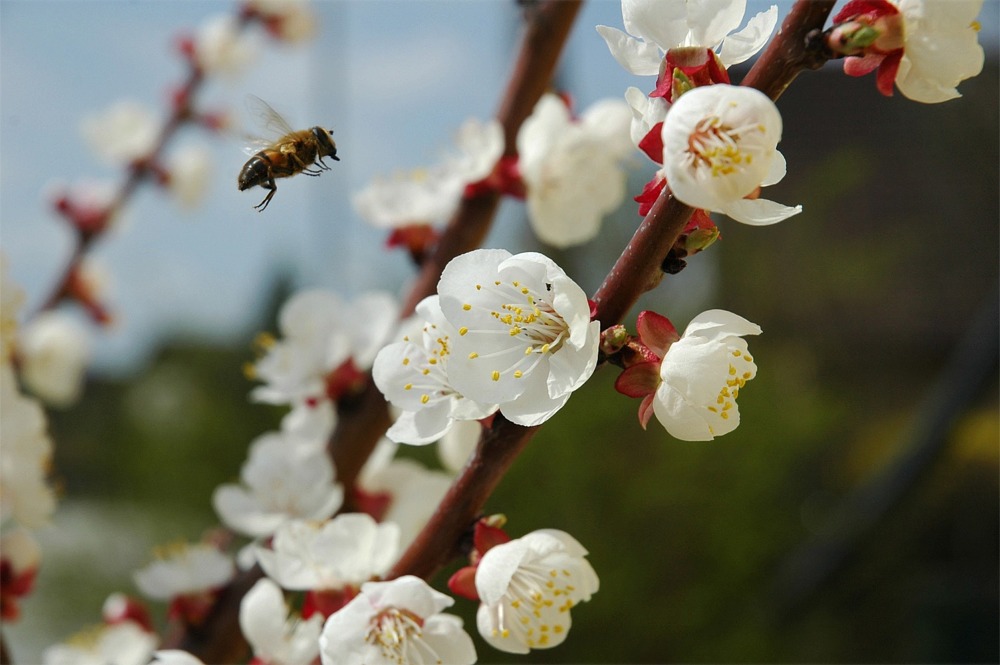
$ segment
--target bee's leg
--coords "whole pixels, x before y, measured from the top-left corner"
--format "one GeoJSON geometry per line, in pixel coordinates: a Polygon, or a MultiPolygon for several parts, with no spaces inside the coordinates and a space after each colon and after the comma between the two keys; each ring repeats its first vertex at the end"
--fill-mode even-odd
{"type": "Polygon", "coordinates": [[[268,182],[261,185],[264,188],[270,190],[261,203],[253,207],[259,211],[257,212],[261,212],[265,209],[276,192],[276,184],[273,178],[269,178],[268,182]]]}
{"type": "Polygon", "coordinates": [[[318,156],[316,160],[315,165],[322,170],[328,171],[332,169],[323,162],[322,156],[318,156]]]}
{"type": "Polygon", "coordinates": [[[320,172],[312,169],[305,163],[294,153],[289,153],[288,156],[289,160],[295,164],[301,173],[311,176],[316,176],[320,175],[320,172]]]}

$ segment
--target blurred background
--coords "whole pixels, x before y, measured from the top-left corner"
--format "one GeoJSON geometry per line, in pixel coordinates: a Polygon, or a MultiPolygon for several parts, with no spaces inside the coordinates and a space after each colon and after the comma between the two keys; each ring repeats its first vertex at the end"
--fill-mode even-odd
{"type": "MultiPolygon", "coordinates": [[[[994,662],[998,661],[998,451],[1000,447],[997,376],[998,190],[998,2],[987,0],[980,18],[987,63],[982,75],[959,86],[964,98],[933,106],[878,95],[872,78],[848,79],[837,65],[801,75],[780,100],[789,177],[768,192],[778,202],[804,205],[804,214],[773,227],[751,228],[720,218],[723,240],[643,299],[640,308],[661,311],[681,329],[694,314],[709,308],[728,308],[760,324],[765,334],[750,341],[761,372],[740,398],[743,426],[715,443],[676,442],[654,423],[644,432],[635,418],[638,404],[613,391],[614,371],[605,367],[534,440],[487,507],[508,515],[512,534],[545,527],[564,529],[584,543],[601,578],[601,592],[573,612],[576,627],[563,647],[531,654],[531,662],[994,662]]],[[[130,572],[148,562],[153,545],[197,538],[217,521],[208,502],[215,485],[236,479],[250,441],[279,422],[282,410],[249,404],[241,366],[254,357],[250,341],[259,330],[275,330],[275,312],[290,291],[320,285],[348,295],[373,287],[404,294],[413,269],[350,209],[350,196],[374,176],[435,163],[461,121],[494,113],[518,33],[519,9],[509,2],[317,2],[318,34],[308,45],[281,47],[262,39],[256,65],[241,79],[209,84],[199,105],[239,110],[248,92],[270,101],[295,126],[332,125],[342,161],[320,179],[288,179],[263,215],[253,210],[261,191],[237,192],[234,180],[245,159],[239,139],[191,129],[176,139],[210,148],[216,165],[204,205],[185,213],[156,188],[145,188],[94,254],[106,267],[116,326],[95,333],[95,358],[81,402],[50,414],[61,500],[52,525],[39,533],[44,559],[35,594],[24,603],[22,622],[3,627],[16,662],[38,662],[42,648],[100,620],[100,603],[113,590],[135,593],[130,572]]],[[[80,139],[80,119],[126,97],[162,109],[185,70],[173,44],[214,13],[233,11],[233,4],[213,2],[38,2],[3,0],[0,13],[0,241],[10,279],[27,291],[29,312],[46,296],[66,259],[71,237],[50,208],[53,187],[83,178],[115,178],[80,139]]],[[[618,2],[586,3],[562,60],[557,82],[582,108],[649,83],[621,71],[594,30],[596,23],[622,27],[618,2]]],[[[607,220],[597,241],[580,249],[558,252],[533,240],[520,203],[505,201],[487,246],[546,252],[592,293],[640,221],[631,201],[607,220]]],[[[629,189],[636,195],[654,169],[637,151],[629,189]]],[[[479,645],[480,662],[526,662],[479,645]]],[[[473,626],[473,605],[459,599],[455,609],[473,626]]],[[[433,450],[406,451],[434,463],[433,450]]],[[[750,0],[748,16],[771,4],[750,0]]]]}

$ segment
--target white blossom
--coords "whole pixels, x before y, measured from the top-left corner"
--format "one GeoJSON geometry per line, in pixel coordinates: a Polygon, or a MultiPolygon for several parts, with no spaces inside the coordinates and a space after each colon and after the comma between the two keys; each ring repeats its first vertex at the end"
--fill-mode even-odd
{"type": "Polygon", "coordinates": [[[622,0],[622,12],[624,25],[628,34],[617,29],[601,25],[596,29],[606,42],[612,54],[623,68],[635,75],[658,75],[664,58],[664,53],[674,48],[690,46],[711,48],[718,51],[719,58],[726,67],[745,61],[760,50],[766,42],[777,22],[777,7],[773,6],[753,17],[741,31],[732,32],[742,23],[747,0],[701,0],[694,2],[687,0],[622,0]]]}
{"type": "Polygon", "coordinates": [[[40,313],[27,323],[21,331],[18,348],[23,380],[29,390],[44,401],[57,406],[65,406],[77,401],[82,390],[85,366],[90,356],[89,331],[64,311],[51,310],[40,313]]]}
{"type": "Polygon", "coordinates": [[[308,0],[248,0],[246,5],[268,19],[268,25],[275,36],[290,43],[296,43],[304,41],[312,37],[316,31],[316,18],[310,9],[308,0]]]}
{"type": "Polygon", "coordinates": [[[456,420],[481,419],[496,411],[497,405],[480,403],[465,397],[451,385],[448,372],[452,346],[460,334],[447,320],[441,310],[438,295],[424,298],[416,307],[416,315],[424,321],[421,331],[406,336],[402,342],[390,344],[380,350],[373,365],[372,376],[379,389],[392,404],[403,411],[387,432],[389,438],[400,443],[425,444],[439,439],[456,420]]]}
{"type": "Polygon", "coordinates": [[[207,74],[233,78],[242,74],[252,62],[259,47],[251,35],[243,28],[236,16],[229,14],[218,14],[205,19],[198,28],[194,42],[194,49],[197,62],[207,74]]]}
{"type": "Polygon", "coordinates": [[[232,529],[252,537],[270,536],[282,523],[292,519],[326,519],[339,508],[343,500],[343,488],[335,482],[333,465],[323,446],[299,441],[294,437],[282,432],[271,432],[258,437],[250,446],[249,458],[241,470],[242,485],[229,484],[218,487],[213,496],[213,504],[223,522],[232,529]]]}
{"type": "Polygon", "coordinates": [[[386,582],[368,582],[361,587],[361,593],[327,620],[319,643],[323,665],[416,665],[426,663],[446,663],[450,665],[470,665],[476,661],[475,648],[469,635],[463,630],[461,618],[440,612],[454,603],[451,598],[432,589],[419,577],[405,576],[386,582]]]}
{"type": "Polygon", "coordinates": [[[253,390],[252,397],[258,401],[275,404],[298,403],[306,400],[321,401],[327,399],[326,378],[350,358],[359,372],[370,368],[375,356],[395,327],[398,308],[394,298],[387,293],[375,292],[363,294],[353,302],[345,302],[335,293],[319,289],[297,292],[280,308],[278,325],[283,338],[270,343],[265,354],[254,366],[255,376],[266,384],[253,390]]]}
{"type": "Polygon", "coordinates": [[[620,162],[635,149],[629,137],[630,109],[621,100],[601,100],[586,110],[578,120],[573,119],[565,103],[555,94],[549,93],[542,96],[529,117],[523,124],[517,136],[518,166],[526,189],[528,216],[533,230],[543,242],[562,248],[587,242],[597,236],[602,218],[617,207],[624,199],[626,174],[620,162]]]}
{"type": "Polygon", "coordinates": [[[281,590],[274,582],[267,578],[259,579],[241,600],[239,616],[240,628],[254,652],[254,661],[263,665],[310,665],[319,654],[318,640],[323,626],[323,616],[316,613],[308,619],[301,619],[295,615],[289,616],[289,610],[281,590]]]}
{"type": "Polygon", "coordinates": [[[975,20],[982,6],[982,0],[896,0],[904,25],[904,50],[895,81],[902,94],[911,99],[925,103],[938,103],[961,96],[956,88],[961,81],[980,74],[984,63],[984,50],[978,42],[979,25],[975,20]]]}
{"type": "Polygon", "coordinates": [[[449,382],[464,396],[482,403],[499,404],[501,413],[514,423],[525,426],[537,425],[550,418],[591,375],[596,367],[600,322],[590,320],[590,308],[585,293],[553,261],[538,253],[511,254],[504,250],[477,250],[456,257],[444,269],[438,287],[442,312],[459,334],[453,341],[449,363],[449,382]]]}
{"type": "Polygon", "coordinates": [[[173,152],[168,159],[167,168],[169,175],[168,187],[170,192],[176,199],[182,208],[189,210],[194,209],[203,201],[211,181],[212,172],[212,164],[209,151],[202,145],[186,145],[173,152]]]}
{"type": "Polygon", "coordinates": [[[564,641],[571,626],[570,609],[580,602],[589,600],[599,587],[598,577],[586,558],[587,551],[570,535],[559,530],[543,529],[493,547],[484,554],[476,570],[475,585],[482,603],[477,614],[477,624],[480,634],[491,646],[509,653],[527,653],[532,649],[555,647],[564,641]]]}
{"type": "Polygon", "coordinates": [[[709,310],[693,318],[679,340],[670,345],[660,365],[661,383],[656,390],[653,407],[656,417],[672,436],[682,440],[709,440],[732,431],[738,426],[740,418],[736,399],[744,385],[756,376],[757,368],[742,336],[761,334],[760,327],[730,312],[722,310],[709,310]]]}
{"type": "Polygon", "coordinates": [[[284,588],[291,590],[334,590],[349,586],[358,586],[374,577],[385,573],[398,556],[399,526],[389,523],[378,524],[369,515],[358,513],[346,513],[325,522],[290,521],[279,527],[274,536],[270,549],[259,545],[255,547],[257,559],[265,573],[284,588]]]}
{"type": "Polygon", "coordinates": [[[167,650],[159,650],[153,653],[155,659],[153,662],[159,665],[205,665],[200,659],[185,651],[176,649],[171,649],[167,650]]]}
{"type": "Polygon", "coordinates": [[[45,649],[42,655],[43,665],[147,665],[158,642],[156,635],[149,633],[133,622],[127,621],[117,624],[101,626],[72,637],[65,643],[52,646],[45,649]]]}
{"type": "Polygon", "coordinates": [[[25,396],[20,393],[14,373],[8,361],[0,364],[0,402],[3,412],[0,422],[0,522],[6,523],[13,520],[27,527],[38,527],[46,524],[55,508],[55,495],[45,481],[52,452],[52,442],[48,435],[45,413],[37,400],[25,396]]]}
{"type": "Polygon", "coordinates": [[[451,217],[458,205],[465,185],[444,169],[418,169],[405,173],[397,172],[390,178],[376,177],[352,198],[353,206],[360,216],[375,227],[386,229],[422,224],[441,225],[451,217]]]}
{"type": "Polygon", "coordinates": [[[442,163],[426,169],[419,169],[406,173],[397,173],[391,179],[376,178],[353,197],[352,202],[357,212],[367,221],[376,227],[389,229],[418,224],[438,225],[448,220],[458,206],[466,186],[484,179],[492,172],[504,149],[503,129],[497,120],[483,122],[470,117],[458,130],[454,150],[445,155],[442,163]]]}
{"type": "Polygon", "coordinates": [[[150,155],[155,146],[159,136],[160,126],[154,115],[146,106],[131,100],[120,100],[103,112],[86,116],[81,124],[81,131],[84,138],[95,152],[108,163],[114,165],[123,165],[150,155]]]}
{"type": "Polygon", "coordinates": [[[0,558],[6,565],[10,566],[10,570],[13,577],[17,577],[29,571],[37,569],[41,559],[41,550],[36,540],[27,529],[17,527],[4,531],[0,537],[0,558]]]}
{"type": "Polygon", "coordinates": [[[760,198],[745,198],[755,195],[759,187],[773,184],[781,180],[785,173],[785,160],[776,147],[782,132],[781,116],[773,102],[763,93],[748,87],[717,84],[692,89],[681,96],[671,107],[662,128],[664,173],[675,197],[690,206],[723,213],[737,221],[753,225],[773,224],[801,212],[801,206],[790,207],[760,198]]]}
{"type": "Polygon", "coordinates": [[[226,584],[233,576],[235,569],[232,559],[213,545],[205,543],[186,544],[182,543],[157,552],[158,558],[143,568],[134,573],[133,578],[140,591],[149,598],[161,600],[169,600],[181,595],[198,594],[216,589],[226,584]]]}

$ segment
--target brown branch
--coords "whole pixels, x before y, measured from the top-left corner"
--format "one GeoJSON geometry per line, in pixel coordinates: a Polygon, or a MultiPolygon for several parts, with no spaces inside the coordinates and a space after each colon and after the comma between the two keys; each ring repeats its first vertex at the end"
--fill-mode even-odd
{"type": "Polygon", "coordinates": [[[513,424],[498,414],[491,428],[485,429],[474,455],[450,489],[421,533],[387,575],[389,579],[408,574],[428,578],[453,559],[461,555],[461,543],[468,530],[481,513],[486,501],[540,426],[524,427],[513,424]]]}
{"type": "Polygon", "coordinates": [[[212,608],[200,626],[181,625],[173,634],[165,637],[163,649],[182,649],[198,657],[205,663],[236,663],[245,661],[249,652],[249,646],[239,625],[239,610],[243,597],[264,574],[258,565],[248,570],[239,572],[235,578],[220,592],[212,608]]]}
{"type": "Polygon", "coordinates": [[[815,36],[822,32],[823,26],[836,0],[798,0],[785,18],[779,32],[742,81],[741,85],[753,87],[768,95],[773,100],[777,100],[798,74],[805,69],[816,70],[833,56],[822,42],[816,41],[815,36]]]}
{"type": "MultiPolygon", "coordinates": [[[[460,552],[462,538],[482,509],[488,497],[538,428],[522,428],[498,417],[491,428],[485,431],[473,457],[457,479],[420,535],[390,572],[388,578],[409,574],[430,577],[460,552]]],[[[670,196],[669,188],[665,188],[594,296],[597,318],[606,327],[620,322],[642,293],[656,286],[662,277],[661,264],[694,210],[670,196]]],[[[818,59],[806,36],[821,28],[834,4],[833,0],[799,0],[784,23],[781,32],[748,75],[743,84],[751,83],[775,99],[803,68],[816,68],[818,59]]]]}

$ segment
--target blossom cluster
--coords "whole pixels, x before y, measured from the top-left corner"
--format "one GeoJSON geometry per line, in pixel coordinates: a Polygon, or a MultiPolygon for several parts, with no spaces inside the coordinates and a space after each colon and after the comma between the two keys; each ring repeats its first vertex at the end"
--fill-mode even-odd
{"type": "Polygon", "coordinates": [[[442,165],[373,181],[352,199],[358,213],[376,227],[394,229],[388,244],[404,244],[417,257],[436,239],[436,232],[427,231],[449,220],[463,197],[474,197],[491,191],[524,199],[531,228],[542,242],[560,248],[583,244],[597,236],[603,217],[616,209],[624,198],[626,173],[623,164],[635,148],[628,139],[629,107],[619,100],[602,99],[584,111],[580,117],[574,117],[567,99],[552,93],[545,93],[521,127],[515,141],[516,154],[505,154],[503,130],[497,120],[485,123],[470,118],[459,130],[455,154],[448,155],[442,165]]]}
{"type": "MultiPolygon", "coordinates": [[[[477,647],[460,618],[446,611],[456,600],[396,567],[461,474],[484,429],[498,416],[522,427],[537,427],[552,418],[604,362],[622,367],[615,389],[641,401],[637,418],[644,429],[653,418],[679,440],[706,441],[732,432],[740,424],[739,396],[759,370],[745,337],[761,334],[760,326],[731,312],[715,308],[696,315],[681,334],[665,315],[643,310],[636,319],[636,333],[595,320],[598,307],[562,267],[542,253],[480,248],[455,257],[442,269],[435,293],[422,299],[406,321],[394,297],[380,291],[349,298],[320,288],[297,292],[279,309],[277,335],[260,335],[258,358],[247,366],[252,401],[288,407],[279,427],[252,440],[237,481],[217,486],[211,500],[223,528],[200,541],[163,546],[132,578],[142,597],[167,604],[167,618],[183,629],[200,630],[235,577],[256,579],[239,604],[239,628],[260,665],[474,663],[477,647]],[[373,382],[395,409],[393,422],[356,478],[339,477],[328,447],[342,409],[373,382]],[[445,472],[397,456],[400,444],[426,445],[437,441],[445,472]]],[[[803,211],[761,198],[761,188],[778,183],[786,173],[780,112],[768,95],[730,82],[728,68],[759,53],[777,26],[776,6],[744,21],[745,0],[622,0],[624,30],[597,26],[614,59],[633,75],[657,77],[649,93],[630,87],[622,100],[600,100],[577,117],[567,96],[544,93],[514,136],[499,123],[470,120],[459,129],[455,150],[430,169],[376,180],[353,198],[355,210],[423,262],[463,200],[490,194],[523,198],[529,224],[540,241],[559,249],[596,238],[602,219],[620,205],[626,193],[625,163],[637,148],[660,167],[636,200],[645,215],[666,190],[694,213],[663,266],[706,248],[719,237],[712,212],[749,225],[775,224],[803,211]]],[[[47,522],[56,502],[46,477],[52,447],[41,402],[59,407],[78,398],[88,351],[83,332],[59,311],[44,311],[21,326],[16,319],[22,296],[6,279],[0,281],[0,432],[2,618],[13,619],[36,574],[40,550],[28,531],[47,522]]],[[[447,582],[451,593],[477,602],[476,629],[487,646],[520,655],[562,644],[572,625],[571,610],[597,593],[600,583],[583,545],[564,531],[543,528],[513,539],[503,528],[506,518],[494,515],[466,524],[468,562],[447,582]]],[[[825,35],[827,48],[847,58],[844,71],[855,76],[878,69],[877,86],[888,95],[894,85],[912,99],[932,103],[958,96],[956,86],[983,68],[974,19],[982,0],[961,0],[948,12],[935,0],[850,0],[825,35]]],[[[180,151],[160,162],[161,126],[142,106],[122,101],[82,124],[83,134],[105,160],[128,169],[147,169],[184,204],[196,203],[209,166],[196,153],[180,151]]],[[[257,20],[271,36],[291,43],[309,37],[315,24],[302,2],[246,0],[237,16],[213,16],[180,46],[195,75],[231,76],[245,70],[257,49],[246,23],[257,20]]],[[[102,625],[86,639],[50,647],[44,662],[200,664],[192,653],[163,648],[143,603],[116,593],[104,604],[102,625]]],[[[121,203],[92,191],[61,196],[56,207],[86,238],[103,230],[121,203]]],[[[88,295],[76,265],[65,289],[101,321],[100,299],[88,295]]],[[[185,92],[175,100],[175,114],[195,116],[185,92]]],[[[203,125],[219,125],[222,119],[205,115],[203,125]]]]}

